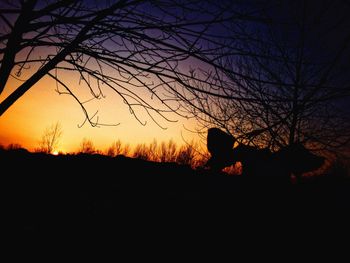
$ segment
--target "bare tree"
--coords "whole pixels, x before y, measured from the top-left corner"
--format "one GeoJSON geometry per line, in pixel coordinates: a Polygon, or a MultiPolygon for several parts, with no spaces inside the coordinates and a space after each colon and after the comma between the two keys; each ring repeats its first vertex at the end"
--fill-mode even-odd
{"type": "Polygon", "coordinates": [[[148,149],[149,153],[149,160],[154,161],[159,161],[159,149],[158,144],[156,139],[154,139],[149,145],[148,149]]]}
{"type": "Polygon", "coordinates": [[[162,142],[160,145],[159,154],[159,158],[160,162],[175,162],[176,160],[177,150],[177,146],[175,142],[171,139],[166,143],[167,142],[162,142]]]}
{"type": "Polygon", "coordinates": [[[230,19],[243,19],[239,12],[226,12],[234,8],[232,1],[209,1],[131,0],[109,1],[41,0],[13,1],[0,0],[0,95],[6,96],[0,103],[0,116],[35,84],[46,76],[55,80],[57,93],[71,96],[80,106],[85,117],[83,124],[87,122],[94,126],[104,124],[99,119],[99,111],[88,107],[91,100],[105,98],[107,91],[113,91],[129,109],[131,114],[142,124],[146,124],[145,115],[160,125],[159,120],[172,121],[167,116],[167,112],[174,112],[181,116],[188,116],[179,107],[179,101],[185,99],[184,93],[196,87],[188,86],[185,81],[196,76],[189,72],[189,65],[194,65],[198,62],[209,65],[215,65],[218,54],[216,50],[217,36],[213,34],[219,25],[230,19]],[[18,87],[11,86],[10,78],[20,79],[21,83],[18,87]],[[65,72],[70,74],[70,80],[64,77],[65,72]],[[168,96],[175,93],[179,96],[168,96]]]}
{"type": "Polygon", "coordinates": [[[181,146],[179,149],[177,153],[176,160],[177,163],[190,166],[193,168],[199,166],[200,160],[197,159],[199,159],[198,148],[196,144],[193,141],[189,143],[181,146]]]}
{"type": "Polygon", "coordinates": [[[131,149],[130,144],[125,144],[123,148],[123,150],[121,154],[125,156],[129,156],[129,155],[131,151],[131,149]]]}
{"type": "Polygon", "coordinates": [[[122,143],[120,139],[119,139],[113,143],[107,150],[107,155],[113,157],[119,155],[123,153],[123,147],[122,143]]]}
{"type": "Polygon", "coordinates": [[[217,97],[193,90],[187,101],[192,101],[188,108],[197,118],[204,130],[215,125],[233,134],[239,141],[276,150],[284,146],[299,142],[304,143],[313,148],[340,151],[348,147],[350,140],[350,70],[349,66],[350,50],[350,16],[350,5],[344,1],[261,1],[257,2],[256,21],[249,21],[231,24],[232,40],[232,52],[223,51],[220,63],[222,67],[215,70],[206,72],[210,84],[203,83],[191,84],[209,90],[217,89],[217,97]],[[239,48],[241,52],[234,52],[239,48]]]}
{"type": "Polygon", "coordinates": [[[146,144],[137,144],[134,149],[133,151],[133,155],[132,155],[134,158],[138,158],[144,160],[150,160],[150,153],[148,148],[146,144]]]}
{"type": "Polygon", "coordinates": [[[94,154],[98,152],[95,147],[93,143],[90,139],[84,138],[83,137],[82,143],[81,141],[80,147],[78,151],[79,153],[90,154],[94,154]]]}
{"type": "Polygon", "coordinates": [[[56,123],[46,128],[39,143],[39,147],[38,151],[50,154],[57,150],[62,134],[63,133],[61,124],[57,121],[56,123]]]}

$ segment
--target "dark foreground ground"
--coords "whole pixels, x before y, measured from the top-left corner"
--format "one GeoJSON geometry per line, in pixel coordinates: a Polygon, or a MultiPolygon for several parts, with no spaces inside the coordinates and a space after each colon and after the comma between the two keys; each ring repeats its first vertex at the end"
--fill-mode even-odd
{"type": "Polygon", "coordinates": [[[1,215],[7,219],[3,226],[12,232],[28,233],[73,234],[71,233],[88,234],[100,231],[118,233],[132,231],[140,231],[161,232],[184,227],[192,227],[201,222],[207,225],[214,224],[217,228],[222,224],[229,223],[237,226],[241,223],[256,225],[256,222],[269,221],[278,224],[285,224],[287,219],[291,222],[308,222],[307,215],[315,214],[314,220],[329,216],[341,219],[350,209],[350,187],[349,177],[325,176],[312,179],[306,179],[296,184],[277,178],[248,179],[241,176],[228,176],[224,174],[213,174],[208,171],[192,169],[172,163],[156,163],[119,156],[114,158],[98,155],[69,155],[55,156],[18,151],[12,152],[0,151],[1,176],[4,208],[1,215]]]}

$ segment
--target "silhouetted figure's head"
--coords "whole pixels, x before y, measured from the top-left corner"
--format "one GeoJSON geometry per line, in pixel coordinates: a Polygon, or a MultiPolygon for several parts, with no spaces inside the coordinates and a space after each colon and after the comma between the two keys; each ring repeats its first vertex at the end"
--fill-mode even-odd
{"type": "Polygon", "coordinates": [[[232,152],[235,139],[233,136],[217,128],[209,128],[207,136],[207,146],[208,150],[212,157],[208,160],[207,164],[211,169],[216,170],[221,170],[226,167],[231,165],[234,163],[233,156],[233,152],[232,152]]]}

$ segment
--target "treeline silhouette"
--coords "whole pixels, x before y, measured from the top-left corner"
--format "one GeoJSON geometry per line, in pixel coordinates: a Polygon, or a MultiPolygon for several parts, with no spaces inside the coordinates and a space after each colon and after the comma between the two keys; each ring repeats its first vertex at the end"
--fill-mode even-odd
{"type": "MultiPolygon", "coordinates": [[[[46,147],[39,146],[32,151],[38,153],[73,154],[99,154],[114,157],[120,155],[155,162],[173,162],[185,165],[188,165],[193,168],[200,166],[206,163],[209,157],[208,153],[200,147],[199,143],[195,143],[194,141],[179,145],[171,139],[167,141],[158,142],[155,138],[150,144],[140,143],[132,146],[128,143],[124,143],[119,139],[113,142],[107,149],[103,150],[96,147],[92,140],[85,138],[83,138],[77,150],[72,152],[48,151],[46,147]]],[[[6,150],[28,149],[24,148],[21,144],[13,143],[5,147],[0,144],[0,148],[6,150]]]]}
{"type": "MultiPolygon", "coordinates": [[[[151,161],[136,157],[129,157],[119,154],[124,148],[117,143],[109,149],[110,156],[90,151],[56,155],[39,152],[28,152],[16,143],[0,150],[0,163],[4,172],[3,178],[5,202],[4,215],[10,221],[5,225],[14,232],[43,232],[53,234],[69,234],[90,235],[96,231],[109,232],[127,230],[124,226],[129,226],[140,231],[146,229],[164,231],[161,225],[174,226],[188,225],[188,220],[196,219],[195,223],[215,217],[217,221],[232,219],[233,224],[237,218],[258,218],[263,215],[280,216],[283,212],[298,219],[311,211],[333,211],[348,211],[350,196],[350,177],[338,177],[330,174],[312,179],[306,179],[294,184],[286,180],[275,180],[245,176],[227,176],[223,173],[202,169],[193,169],[189,166],[167,161],[178,160],[182,147],[172,146],[167,152],[162,152],[162,143],[155,148],[155,142],[130,151],[131,156],[138,156],[152,158],[158,161],[151,161]]],[[[84,146],[90,145],[89,140],[84,140],[84,146]]],[[[163,144],[164,148],[169,142],[163,144]]]]}
{"type": "MultiPolygon", "coordinates": [[[[192,168],[202,166],[207,162],[209,155],[206,151],[200,144],[193,141],[183,143],[179,145],[172,139],[165,141],[158,142],[155,138],[151,143],[140,143],[132,146],[128,143],[124,143],[119,139],[115,141],[108,147],[104,150],[97,148],[92,140],[87,138],[83,138],[76,151],[64,153],[65,152],[55,152],[59,154],[77,154],[81,153],[88,154],[99,154],[114,157],[120,155],[155,162],[173,162],[189,166],[192,168]]],[[[49,153],[53,153],[52,147],[48,147],[44,144],[41,143],[38,147],[34,149],[34,152],[49,153]]],[[[13,149],[24,148],[19,144],[11,144],[7,147],[3,147],[1,148],[13,149]]],[[[232,172],[228,168],[227,171],[232,172]]]]}
{"type": "Polygon", "coordinates": [[[155,139],[149,143],[141,143],[131,146],[127,143],[124,143],[119,139],[112,143],[107,149],[103,151],[95,147],[93,142],[87,138],[83,138],[81,143],[76,153],[93,154],[100,154],[112,157],[120,155],[155,162],[173,162],[184,165],[189,165],[192,169],[203,165],[209,157],[208,153],[201,148],[199,144],[193,141],[180,145],[179,145],[173,140],[163,141],[159,142],[155,139]]]}
{"type": "Polygon", "coordinates": [[[186,144],[180,146],[171,139],[167,141],[163,141],[159,143],[155,138],[151,143],[147,144],[143,143],[138,144],[132,148],[127,144],[123,144],[119,139],[115,142],[108,148],[106,153],[108,156],[112,156],[123,155],[140,159],[145,160],[157,162],[174,162],[185,165],[188,165],[194,168],[201,165],[207,161],[208,155],[199,147],[198,143],[192,141],[186,144]]]}
{"type": "MultiPolygon", "coordinates": [[[[179,145],[171,139],[167,141],[158,142],[155,138],[151,143],[140,143],[132,146],[128,143],[124,143],[119,139],[113,142],[110,146],[103,150],[96,147],[92,140],[83,137],[76,151],[68,152],[55,152],[60,155],[96,154],[111,157],[115,157],[120,155],[137,159],[154,162],[160,162],[175,163],[188,166],[193,169],[196,169],[206,167],[211,160],[211,156],[207,149],[203,148],[198,142],[191,141],[184,144],[179,145]]],[[[341,157],[331,159],[331,158],[326,159],[326,163],[322,170],[305,174],[308,177],[316,176],[331,177],[346,177],[350,176],[349,171],[349,163],[341,157]]],[[[243,170],[242,164],[239,162],[223,169],[222,172],[229,175],[241,175],[243,170]]],[[[7,151],[28,150],[18,143],[12,143],[6,146],[0,144],[0,149],[7,151]]],[[[41,145],[33,150],[34,153],[49,153],[46,147],[41,145]]],[[[259,167],[250,167],[248,168],[256,168],[259,172],[259,167]]],[[[264,160],[255,160],[259,162],[264,160]]]]}

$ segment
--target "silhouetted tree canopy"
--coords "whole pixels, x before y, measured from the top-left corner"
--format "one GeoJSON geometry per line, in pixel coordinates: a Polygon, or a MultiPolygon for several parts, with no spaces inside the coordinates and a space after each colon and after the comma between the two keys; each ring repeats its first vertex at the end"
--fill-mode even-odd
{"type": "Polygon", "coordinates": [[[46,76],[55,80],[57,93],[71,95],[82,109],[87,122],[94,126],[100,124],[98,111],[88,108],[90,100],[104,98],[106,93],[111,91],[118,95],[140,123],[145,124],[144,112],[161,127],[161,120],[172,121],[167,113],[171,112],[186,117],[196,117],[206,130],[208,126],[218,126],[235,135],[238,140],[250,144],[266,146],[273,150],[298,142],[305,143],[325,149],[334,149],[348,146],[350,133],[349,110],[349,61],[350,32],[349,4],[345,1],[300,1],[172,1],[168,0],[79,1],[64,0],[58,1],[1,1],[0,10],[0,94],[4,97],[0,104],[0,116],[27,91],[46,76]],[[15,87],[10,79],[19,79],[21,84],[15,87]]]}
{"type": "MultiPolygon", "coordinates": [[[[180,115],[185,115],[185,111],[179,109],[179,101],[186,99],[183,94],[196,87],[188,86],[188,80],[194,77],[192,67],[215,65],[218,54],[216,47],[220,42],[214,32],[229,20],[242,19],[243,15],[238,12],[228,12],[232,7],[232,1],[205,1],[170,1],[166,0],[156,1],[151,0],[89,1],[56,0],[50,1],[36,0],[18,1],[0,0],[0,94],[7,90],[6,96],[0,103],[0,116],[27,91],[47,76],[55,80],[57,92],[72,96],[82,109],[88,122],[92,125],[100,125],[97,111],[90,111],[86,105],[91,100],[104,98],[106,91],[111,90],[120,96],[131,112],[141,123],[146,123],[139,117],[141,112],[148,114],[157,124],[160,119],[167,120],[166,112],[175,112],[180,115]],[[11,77],[20,80],[21,84],[14,88],[10,81],[11,77]]],[[[207,81],[199,78],[198,81],[207,81]]]]}
{"type": "Polygon", "coordinates": [[[39,147],[37,151],[46,153],[50,154],[57,150],[59,144],[63,133],[62,127],[60,123],[58,122],[57,122],[46,128],[39,142],[39,147]]]}
{"type": "Polygon", "coordinates": [[[219,63],[221,67],[206,71],[207,79],[211,79],[209,84],[197,83],[198,89],[217,90],[221,97],[216,97],[194,90],[186,99],[192,103],[186,107],[197,117],[205,133],[208,127],[217,126],[231,133],[241,142],[252,145],[267,147],[275,151],[285,146],[300,142],[314,148],[332,150],[349,149],[350,133],[350,69],[349,65],[350,53],[350,4],[345,1],[286,1],[264,1],[248,2],[256,7],[254,15],[256,19],[232,21],[227,37],[232,39],[230,53],[228,46],[223,52],[219,63]]]}

